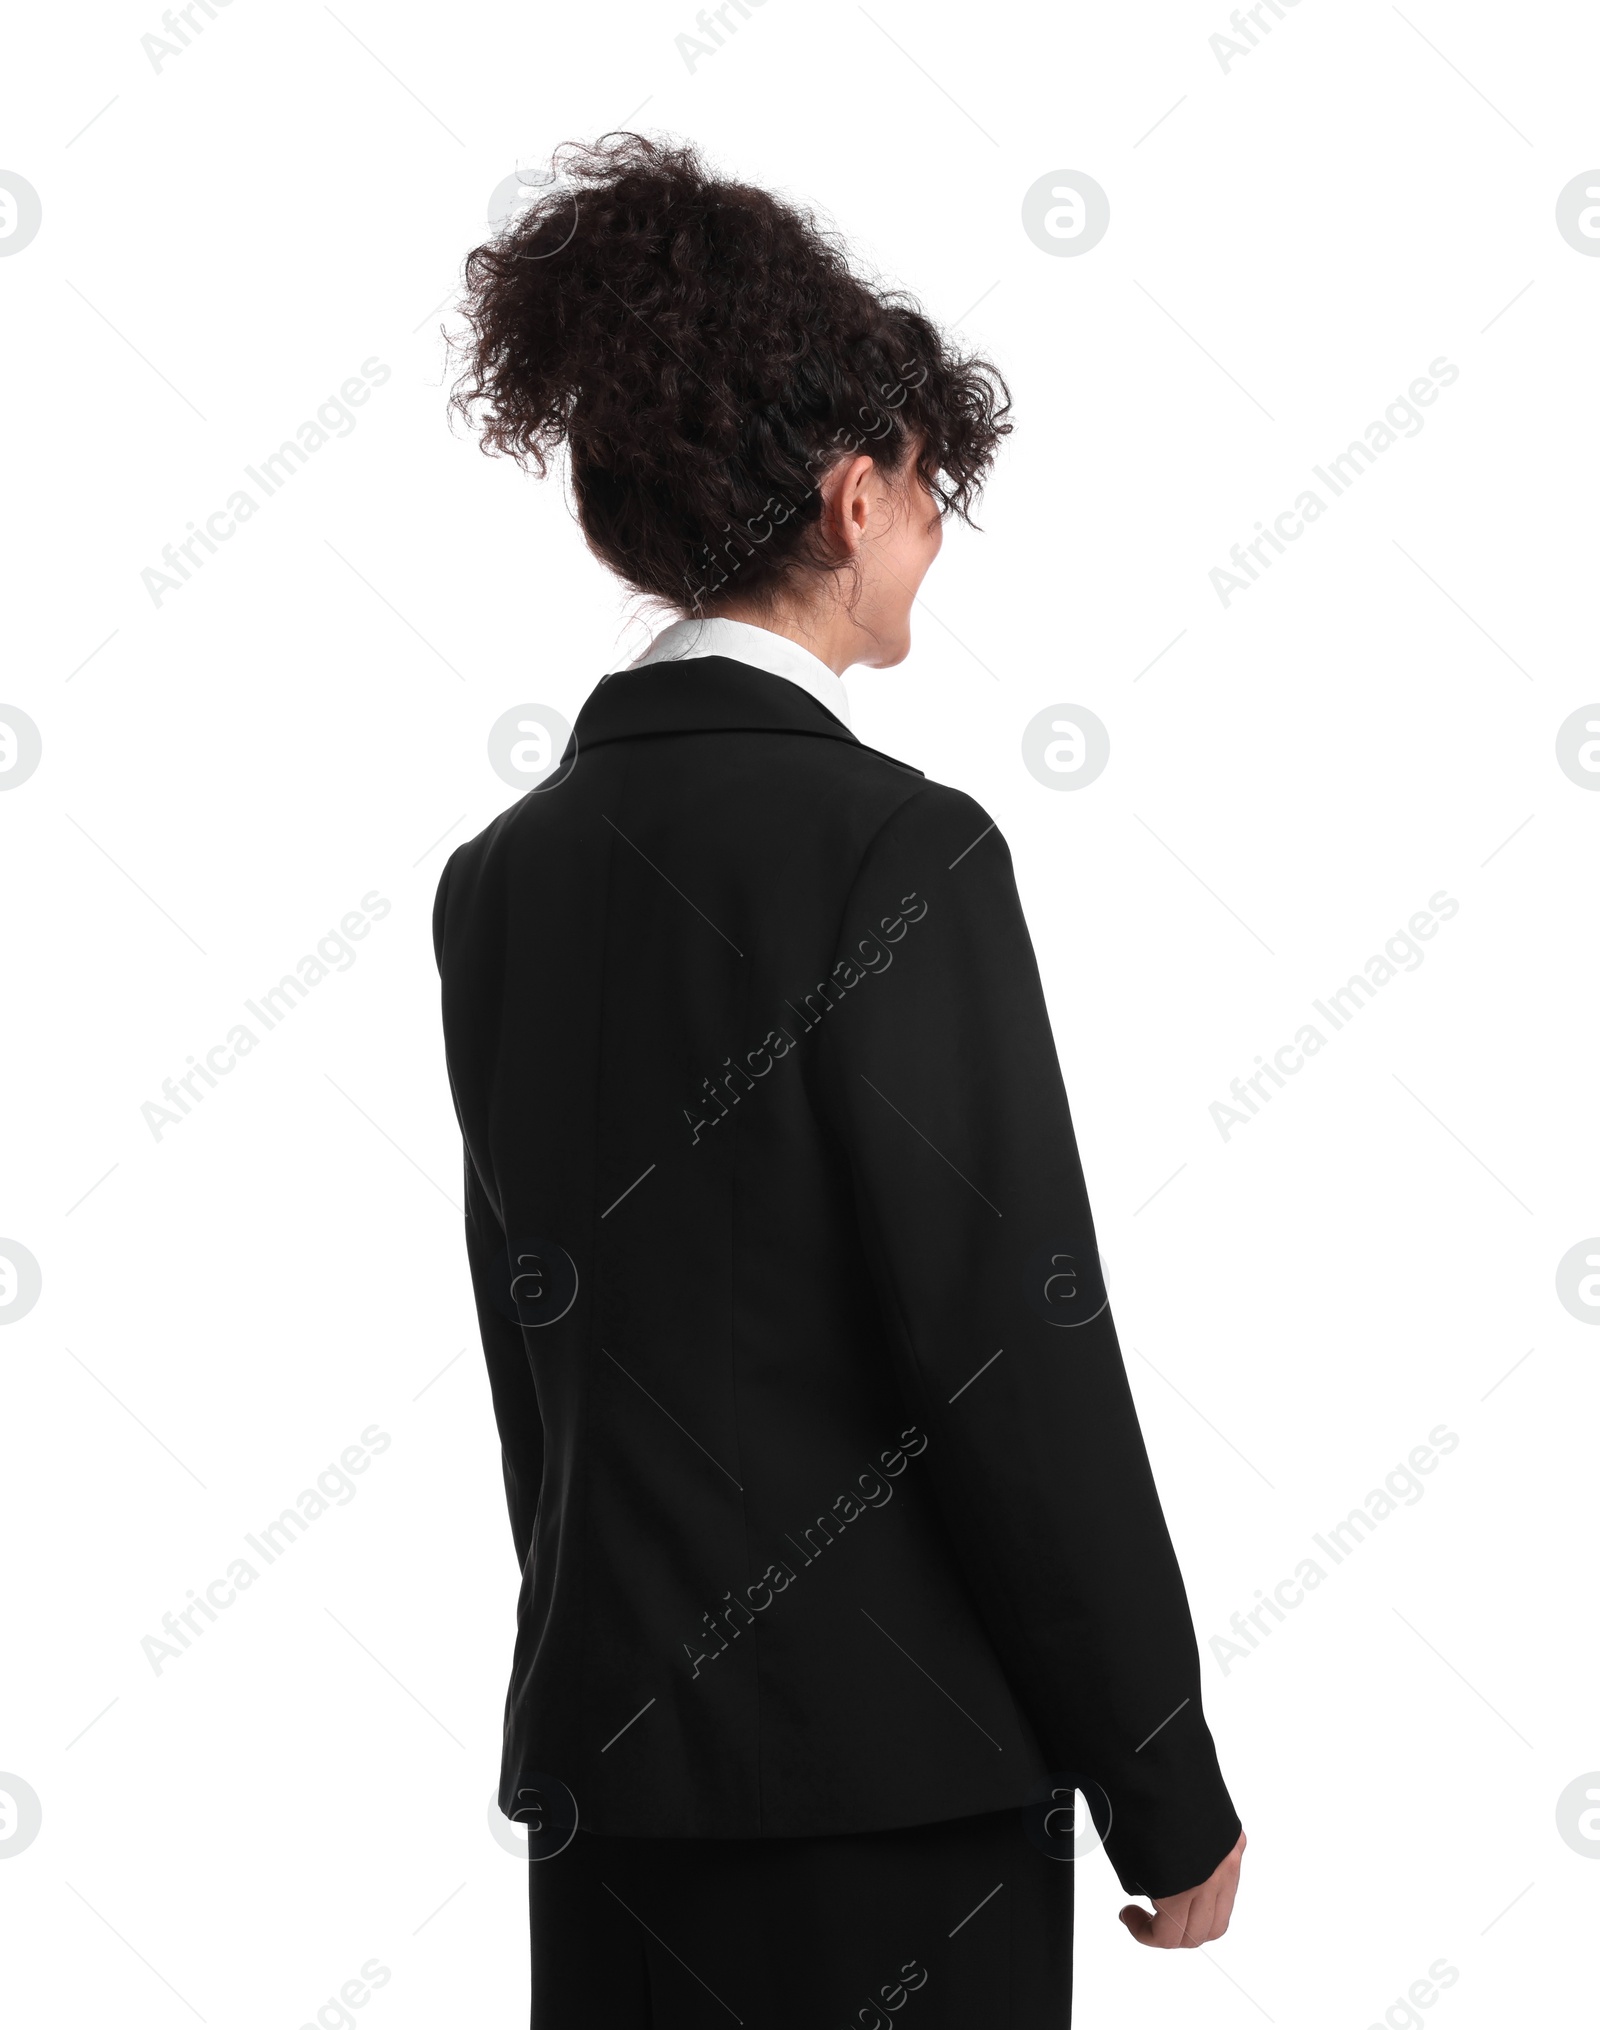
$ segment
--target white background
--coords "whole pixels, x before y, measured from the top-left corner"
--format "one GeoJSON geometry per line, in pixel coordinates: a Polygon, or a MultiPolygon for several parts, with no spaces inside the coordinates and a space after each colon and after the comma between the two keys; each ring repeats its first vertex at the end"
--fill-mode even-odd
{"type": "Polygon", "coordinates": [[[1450,2029],[1563,2020],[1579,2002],[1600,1867],[1557,1834],[1557,1796],[1596,1767],[1592,1516],[1599,1336],[1557,1302],[1556,1262],[1595,1231],[1595,796],[1556,767],[1556,727],[1600,695],[1593,640],[1599,266],[1556,232],[1556,193],[1599,161],[1600,20],[1586,7],[1302,0],[1224,71],[1222,2],[1057,10],[769,0],[690,71],[688,3],[549,10],[235,0],[155,69],[153,5],[26,9],[9,27],[0,163],[41,193],[41,231],[1,267],[7,456],[4,703],[42,729],[42,765],[0,803],[9,976],[0,1232],[42,1263],[42,1299],[0,1336],[6,1656],[0,1762],[42,1800],[40,1836],[0,1866],[6,2014],[19,2025],[300,2026],[372,1957],[392,1973],[357,2018],[377,2029],[526,2020],[525,1868],[488,1831],[517,1582],[460,1235],[458,1139],[443,1072],[428,914],[443,856],[516,796],[487,766],[489,725],[522,703],[575,710],[650,630],[584,551],[563,499],[447,428],[440,324],[495,185],[563,140],[629,122],[698,140],[726,171],[817,203],[875,267],[1002,365],[1017,407],[976,535],[951,530],[902,668],[849,679],[859,735],[978,796],[1009,836],[1041,958],[1133,1380],[1202,1639],[1208,1713],[1251,1840],[1233,1929],[1204,1954],[1138,1951],[1102,1856],[1079,1873],[1078,2024],[1370,2026],[1442,1957],[1460,1974],[1418,2019],[1450,2029]],[[1261,580],[1223,606],[1208,574],[1441,356],[1460,378],[1261,580]],[[1319,1056],[1225,1140],[1207,1111],[1441,888],[1460,911],[1319,1056]],[[154,604],[140,576],[370,357],[389,381],[191,581],[154,604]],[[140,1112],[371,889],[393,908],[304,1004],[159,1140],[140,1112]],[[140,1645],[374,1422],[393,1440],[331,1511],[158,1675],[140,1645]],[[1441,1422],[1460,1445],[1325,1583],[1226,1672],[1209,1646],[1441,1422]],[[1105,186],[1112,225],[1087,255],[1052,258],[1022,231],[1023,193],[1062,168],[1105,186]],[[1099,781],[1061,794],[1023,767],[1022,727],[1050,705],[1092,709],[1112,739],[1099,781]]]}

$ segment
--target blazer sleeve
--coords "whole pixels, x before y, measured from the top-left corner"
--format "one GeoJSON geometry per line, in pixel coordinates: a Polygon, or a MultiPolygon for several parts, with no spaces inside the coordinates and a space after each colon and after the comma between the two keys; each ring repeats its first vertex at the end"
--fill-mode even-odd
{"type": "Polygon", "coordinates": [[[930,1438],[925,1464],[957,1558],[1053,1772],[1089,1777],[1110,1804],[1105,1848],[1126,1891],[1159,1897],[1197,1886],[1228,1853],[1241,1831],[1202,1711],[1197,1647],[1184,1587],[1151,1473],[1103,1283],[1089,1203],[1039,976],[1004,840],[984,811],[964,794],[929,783],[900,806],[867,849],[847,906],[821,1053],[823,1090],[848,1155],[861,1232],[905,1402],[930,1438]]]}
{"type": "MultiPolygon", "coordinates": [[[[518,1566],[525,1571],[532,1545],[542,1483],[543,1428],[532,1371],[510,1293],[511,1280],[506,1238],[475,1164],[463,1130],[463,1179],[466,1253],[501,1450],[503,1479],[518,1566]]],[[[433,915],[434,954],[448,992],[447,898],[450,868],[447,862],[436,896],[433,915]]],[[[461,1120],[452,1082],[452,1101],[461,1120]]]]}

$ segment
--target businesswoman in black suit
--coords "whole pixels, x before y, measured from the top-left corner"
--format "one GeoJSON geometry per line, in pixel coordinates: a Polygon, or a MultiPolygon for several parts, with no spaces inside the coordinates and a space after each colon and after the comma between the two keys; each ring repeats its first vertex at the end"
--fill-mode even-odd
{"type": "Polygon", "coordinates": [[[1226,1929],[1244,1839],[1204,1722],[1193,1626],[1124,1374],[1042,990],[1003,839],[984,809],[854,738],[841,672],[905,658],[911,606],[950,512],[966,515],[1010,421],[1000,375],[957,350],[906,298],[870,287],[806,211],[710,173],[693,150],[623,134],[566,154],[559,177],[466,265],[467,362],[454,399],[493,449],[543,470],[564,446],[577,517],[593,554],[674,618],[637,662],[596,682],[559,769],[449,857],[434,906],[448,1074],[464,1141],[466,1236],[521,1580],[499,1804],[528,1827],[535,2030],[588,2026],[1065,2026],[1070,2010],[1073,1855],[1100,1841],[1133,1904],[1121,1915],[1145,1944],[1194,1947],[1226,1929]]]}

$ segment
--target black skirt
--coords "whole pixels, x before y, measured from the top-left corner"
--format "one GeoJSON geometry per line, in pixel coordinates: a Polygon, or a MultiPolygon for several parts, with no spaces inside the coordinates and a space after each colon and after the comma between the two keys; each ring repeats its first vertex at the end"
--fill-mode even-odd
{"type": "Polygon", "coordinates": [[[529,1863],[532,1961],[532,2030],[701,2030],[716,2024],[776,2030],[1065,2030],[1070,2018],[1073,1862],[1051,1858],[1030,1838],[1021,1811],[1000,1812],[870,1833],[763,1839],[625,1838],[578,1831],[561,1852],[529,1863]]]}

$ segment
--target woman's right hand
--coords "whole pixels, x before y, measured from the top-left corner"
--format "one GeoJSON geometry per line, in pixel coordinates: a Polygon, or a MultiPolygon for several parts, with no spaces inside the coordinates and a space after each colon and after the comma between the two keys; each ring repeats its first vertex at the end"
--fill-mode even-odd
{"type": "Polygon", "coordinates": [[[1136,1905],[1125,1906],[1118,1915],[1137,1942],[1160,1949],[1193,1948],[1212,1941],[1226,1933],[1235,1898],[1246,1837],[1242,1830],[1235,1846],[1206,1881],[1192,1889],[1154,1901],[1153,1914],[1136,1905]]]}

